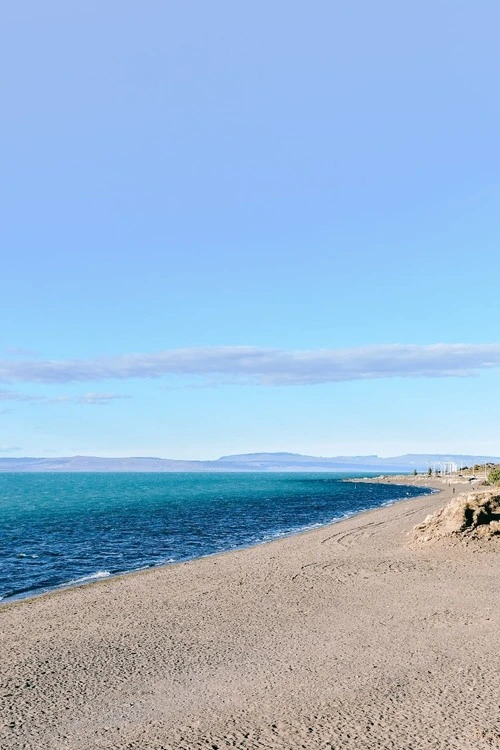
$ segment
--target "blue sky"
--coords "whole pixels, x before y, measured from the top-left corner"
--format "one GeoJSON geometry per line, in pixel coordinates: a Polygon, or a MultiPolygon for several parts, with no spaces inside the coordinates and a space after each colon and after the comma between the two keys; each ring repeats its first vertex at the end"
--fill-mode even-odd
{"type": "Polygon", "coordinates": [[[324,455],[421,451],[499,454],[499,342],[500,196],[498,4],[494,2],[280,2],[55,2],[11,4],[3,13],[1,56],[3,116],[1,124],[2,172],[0,382],[0,455],[153,455],[198,458],[255,450],[287,450],[324,455]]]}

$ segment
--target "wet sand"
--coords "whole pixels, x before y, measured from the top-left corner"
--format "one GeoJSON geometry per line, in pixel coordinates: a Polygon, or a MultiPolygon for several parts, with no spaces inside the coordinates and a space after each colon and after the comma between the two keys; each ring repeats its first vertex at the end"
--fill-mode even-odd
{"type": "Polygon", "coordinates": [[[445,488],[439,495],[425,496],[361,514],[346,521],[253,548],[112,579],[0,607],[1,689],[0,748],[83,750],[119,748],[157,750],[208,748],[302,748],[483,750],[500,747],[500,545],[498,539],[470,544],[414,545],[408,532],[449,499],[453,488],[428,479],[415,481],[445,488]]]}

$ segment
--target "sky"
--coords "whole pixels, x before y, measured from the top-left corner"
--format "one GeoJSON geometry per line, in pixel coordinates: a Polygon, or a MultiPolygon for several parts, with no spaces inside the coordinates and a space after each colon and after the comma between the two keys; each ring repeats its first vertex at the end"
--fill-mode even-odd
{"type": "Polygon", "coordinates": [[[250,451],[290,451],[324,456],[421,452],[500,454],[500,336],[500,147],[499,48],[500,6],[493,0],[391,0],[234,2],[94,0],[29,0],[3,8],[0,53],[1,117],[0,456],[129,455],[197,459],[250,451]]]}

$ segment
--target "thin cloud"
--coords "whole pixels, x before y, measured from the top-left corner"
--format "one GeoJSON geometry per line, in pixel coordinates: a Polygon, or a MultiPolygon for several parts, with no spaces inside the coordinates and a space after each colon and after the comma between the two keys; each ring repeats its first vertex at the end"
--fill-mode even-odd
{"type": "Polygon", "coordinates": [[[267,348],[238,346],[177,349],[148,354],[135,354],[87,359],[59,360],[28,360],[21,362],[0,360],[0,381],[57,384],[110,380],[149,379],[167,376],[198,376],[213,383],[231,380],[241,383],[272,385],[302,385],[398,377],[412,378],[433,377],[463,377],[475,375],[482,370],[500,367],[500,344],[453,344],[407,345],[396,344],[342,349],[329,349],[294,351],[267,348]]]}
{"type": "MultiPolygon", "coordinates": [[[[0,389],[0,401],[10,401],[25,402],[41,404],[45,403],[56,404],[104,405],[108,404],[113,400],[125,398],[129,398],[129,396],[119,394],[90,392],[83,395],[68,396],[64,395],[49,398],[45,396],[34,396],[7,389],[0,389]]],[[[12,413],[11,409],[0,410],[0,414],[5,414],[12,413]]]]}
{"type": "Polygon", "coordinates": [[[58,404],[66,404],[64,403],[87,405],[106,405],[115,399],[130,398],[127,396],[117,394],[97,393],[88,393],[81,396],[61,396],[47,399],[47,403],[58,404]]]}
{"type": "Polygon", "coordinates": [[[20,447],[16,446],[0,446],[0,453],[8,453],[17,452],[22,450],[20,447]]]}
{"type": "Polygon", "coordinates": [[[33,396],[15,391],[7,389],[0,389],[0,401],[9,401],[32,402],[39,401],[43,400],[43,397],[33,396]]]}
{"type": "Polygon", "coordinates": [[[40,352],[36,351],[36,350],[19,347],[11,347],[4,350],[7,355],[15,357],[37,357],[41,356],[40,352]]]}

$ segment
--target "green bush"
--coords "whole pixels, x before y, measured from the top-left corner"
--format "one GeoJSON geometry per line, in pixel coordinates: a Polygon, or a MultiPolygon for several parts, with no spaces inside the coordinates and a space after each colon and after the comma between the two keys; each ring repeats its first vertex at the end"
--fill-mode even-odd
{"type": "Polygon", "coordinates": [[[490,484],[492,485],[496,485],[500,484],[500,466],[496,466],[495,468],[491,469],[491,470],[488,474],[487,480],[489,485],[490,484]]]}

